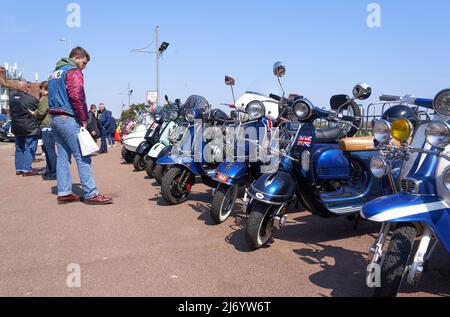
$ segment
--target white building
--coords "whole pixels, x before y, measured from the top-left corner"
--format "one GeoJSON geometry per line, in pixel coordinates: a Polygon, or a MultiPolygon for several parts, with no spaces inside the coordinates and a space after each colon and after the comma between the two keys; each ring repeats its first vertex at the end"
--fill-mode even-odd
{"type": "Polygon", "coordinates": [[[0,103],[1,113],[5,113],[8,112],[9,108],[9,97],[8,90],[0,87],[0,103]]]}

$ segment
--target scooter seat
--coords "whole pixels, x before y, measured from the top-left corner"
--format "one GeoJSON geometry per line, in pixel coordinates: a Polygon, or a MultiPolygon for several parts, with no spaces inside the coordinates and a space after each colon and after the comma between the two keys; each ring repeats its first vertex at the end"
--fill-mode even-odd
{"type": "Polygon", "coordinates": [[[336,143],[337,139],[341,132],[341,128],[339,127],[332,127],[334,128],[329,128],[317,129],[315,132],[315,142],[318,143],[336,143]]]}
{"type": "Polygon", "coordinates": [[[342,151],[347,152],[353,152],[374,151],[378,151],[379,149],[375,147],[374,139],[375,138],[371,136],[369,137],[361,137],[345,138],[340,140],[339,142],[339,146],[342,151]]]}

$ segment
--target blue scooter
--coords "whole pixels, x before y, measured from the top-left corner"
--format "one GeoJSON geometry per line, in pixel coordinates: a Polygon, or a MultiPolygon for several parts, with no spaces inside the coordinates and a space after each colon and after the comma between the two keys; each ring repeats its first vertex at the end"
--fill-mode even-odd
{"type": "MultiPolygon", "coordinates": [[[[238,196],[239,188],[245,186],[245,188],[261,176],[261,168],[263,163],[257,147],[246,141],[247,137],[262,144],[268,140],[273,124],[273,119],[278,119],[271,114],[279,114],[279,106],[277,101],[272,96],[268,97],[258,94],[248,92],[231,106],[238,110],[232,112],[236,117],[236,124],[228,126],[226,136],[232,136],[229,142],[232,151],[225,161],[219,165],[213,179],[218,185],[214,192],[210,212],[212,218],[217,225],[227,220],[234,208],[238,196]]],[[[235,81],[231,76],[225,76],[225,83],[231,87],[234,100],[234,93],[233,88],[235,81]]]]}
{"type": "MultiPolygon", "coordinates": [[[[391,126],[382,122],[375,123],[377,130],[377,139],[383,141],[390,137],[401,142],[401,146],[384,148],[385,155],[373,159],[371,164],[372,172],[378,177],[392,174],[391,169],[390,157],[401,158],[404,162],[399,184],[390,182],[395,194],[373,200],[364,206],[361,215],[368,220],[383,223],[380,233],[369,252],[368,285],[376,287],[374,295],[378,297],[395,297],[399,291],[402,283],[405,279],[410,285],[417,285],[426,269],[426,265],[439,242],[450,252],[450,157],[448,153],[450,141],[450,88],[439,93],[434,100],[428,99],[412,99],[407,102],[427,108],[433,108],[436,112],[435,122],[421,124],[415,131],[407,126],[411,124],[405,119],[398,120],[391,126]],[[421,237],[415,252],[415,239],[421,237]],[[412,136],[411,145],[404,141],[412,136]],[[390,242],[386,249],[386,241],[390,235],[390,242]]],[[[406,101],[397,97],[400,103],[406,101]]]]}
{"type": "Polygon", "coordinates": [[[200,176],[204,184],[213,188],[218,184],[212,180],[212,178],[219,163],[223,161],[223,141],[222,128],[230,120],[224,112],[217,109],[211,110],[209,104],[205,98],[198,96],[190,96],[185,105],[187,109],[185,113],[186,119],[190,123],[185,136],[179,147],[174,148],[171,155],[162,157],[157,162],[158,165],[165,166],[167,170],[162,178],[161,191],[163,197],[170,205],[177,205],[186,201],[188,196],[196,182],[196,177],[200,176]],[[202,129],[207,128],[215,127],[214,133],[207,135],[202,129]],[[216,138],[217,130],[222,138],[216,138]],[[201,124],[194,124],[195,120],[199,120],[201,124]]]}
{"type": "Polygon", "coordinates": [[[288,154],[284,154],[277,172],[261,176],[247,191],[251,199],[246,211],[249,215],[246,232],[248,241],[253,248],[260,248],[268,242],[272,235],[273,230],[282,228],[286,220],[286,214],[290,206],[295,203],[300,203],[314,214],[324,217],[343,215],[352,215],[359,213],[364,203],[384,194],[382,181],[375,179],[370,172],[370,161],[376,152],[373,137],[351,138],[358,130],[361,123],[361,111],[355,100],[364,100],[370,97],[371,89],[366,83],[354,86],[352,99],[345,95],[332,96],[330,103],[332,110],[328,111],[314,107],[309,100],[299,97],[290,101],[293,112],[302,124],[288,150],[288,154]],[[333,127],[317,129],[314,123],[318,119],[334,123],[333,127]]]}

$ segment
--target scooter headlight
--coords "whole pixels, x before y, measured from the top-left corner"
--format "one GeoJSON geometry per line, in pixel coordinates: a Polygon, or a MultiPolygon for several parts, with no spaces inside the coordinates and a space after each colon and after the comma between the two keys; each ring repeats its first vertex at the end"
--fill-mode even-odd
{"type": "Polygon", "coordinates": [[[430,123],[427,128],[425,134],[427,142],[432,146],[441,149],[445,148],[446,146],[450,144],[450,125],[445,122],[441,121],[435,121],[430,123]]]}
{"type": "Polygon", "coordinates": [[[154,117],[156,121],[161,121],[163,117],[162,113],[156,113],[155,112],[154,117]]]}
{"type": "Polygon", "coordinates": [[[265,107],[263,103],[259,101],[253,101],[248,104],[246,108],[246,112],[249,116],[249,119],[252,120],[258,120],[264,117],[265,113],[265,107]]]}
{"type": "Polygon", "coordinates": [[[446,89],[441,92],[435,97],[434,102],[434,108],[437,113],[443,116],[450,117],[450,89],[446,89]]]}
{"type": "Polygon", "coordinates": [[[172,111],[171,111],[170,115],[170,119],[173,121],[175,121],[178,117],[179,116],[178,111],[174,111],[176,110],[172,111]]]}
{"type": "Polygon", "coordinates": [[[194,122],[195,118],[195,111],[192,109],[188,109],[187,111],[186,109],[185,117],[186,121],[191,122],[191,123],[194,122]]]}
{"type": "Polygon", "coordinates": [[[374,136],[376,140],[380,143],[384,144],[389,142],[391,139],[391,124],[389,121],[385,120],[376,120],[374,121],[373,130],[374,136]]]}
{"type": "Polygon", "coordinates": [[[293,111],[299,120],[305,120],[309,118],[312,114],[312,106],[307,103],[303,101],[297,101],[293,107],[293,111]]]}
{"type": "Polygon", "coordinates": [[[394,139],[400,142],[406,142],[412,135],[413,128],[412,124],[409,120],[405,119],[401,118],[403,119],[398,119],[393,122],[392,125],[392,135],[394,139]]]}
{"type": "Polygon", "coordinates": [[[449,192],[450,192],[450,168],[448,168],[444,171],[443,176],[443,181],[444,185],[449,192]]]}
{"type": "Polygon", "coordinates": [[[388,172],[388,165],[384,159],[378,158],[372,158],[370,165],[370,168],[373,175],[377,178],[383,178],[388,172]]]}

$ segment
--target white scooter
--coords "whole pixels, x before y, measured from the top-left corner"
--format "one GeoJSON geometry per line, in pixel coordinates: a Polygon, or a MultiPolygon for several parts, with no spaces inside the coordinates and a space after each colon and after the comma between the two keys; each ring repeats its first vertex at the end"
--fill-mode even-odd
{"type": "Polygon", "coordinates": [[[132,163],[136,154],[136,151],[139,145],[145,140],[145,136],[148,129],[154,121],[153,117],[151,112],[146,110],[140,113],[137,117],[136,122],[136,126],[133,132],[126,136],[123,140],[122,156],[124,160],[128,163],[132,163]]]}

